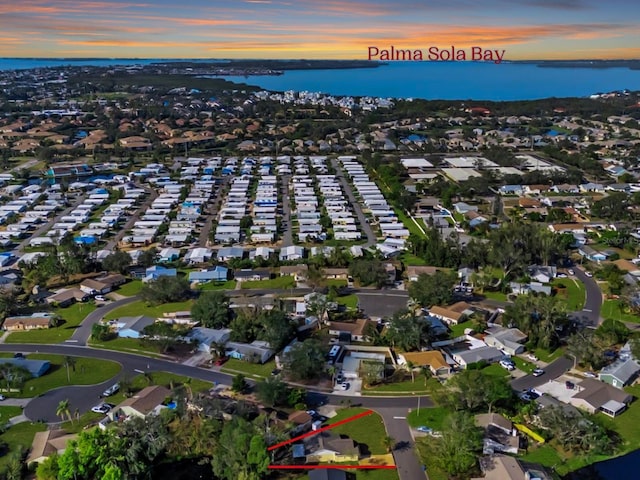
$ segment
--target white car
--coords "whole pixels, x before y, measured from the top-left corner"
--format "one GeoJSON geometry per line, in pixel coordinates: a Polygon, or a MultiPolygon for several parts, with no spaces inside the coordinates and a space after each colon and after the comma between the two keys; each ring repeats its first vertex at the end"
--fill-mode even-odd
{"type": "Polygon", "coordinates": [[[94,297],[96,301],[106,302],[106,298],[105,297],[101,295],[98,295],[94,297]]]}
{"type": "Polygon", "coordinates": [[[102,395],[104,397],[108,397],[118,392],[120,388],[118,383],[116,383],[104,391],[102,395]]]}
{"type": "Polygon", "coordinates": [[[585,272],[585,276],[590,277],[590,278],[594,276],[593,275],[591,272],[585,271],[584,274],[585,272]]]}
{"type": "Polygon", "coordinates": [[[527,354],[527,358],[532,361],[535,362],[539,360],[534,354],[527,354]]]}
{"type": "Polygon", "coordinates": [[[500,363],[501,366],[509,371],[515,370],[515,364],[512,362],[504,360],[501,360],[500,363]]]}
{"type": "Polygon", "coordinates": [[[340,383],[341,390],[345,391],[349,389],[350,387],[350,383],[346,382],[341,384],[340,383]]]}
{"type": "Polygon", "coordinates": [[[0,401],[2,401],[6,399],[6,397],[4,395],[0,394],[0,401]]]}
{"type": "Polygon", "coordinates": [[[110,411],[112,407],[111,405],[106,403],[102,403],[91,408],[91,411],[95,413],[106,414],[110,411]]]}
{"type": "Polygon", "coordinates": [[[568,274],[571,275],[575,275],[575,271],[572,269],[568,269],[568,274]]]}

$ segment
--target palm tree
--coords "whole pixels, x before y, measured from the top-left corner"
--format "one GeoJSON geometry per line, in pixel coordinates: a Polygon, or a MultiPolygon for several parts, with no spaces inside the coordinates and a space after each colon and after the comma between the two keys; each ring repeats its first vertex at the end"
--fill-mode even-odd
{"type": "Polygon", "coordinates": [[[407,361],[405,365],[405,368],[410,372],[412,380],[412,382],[413,384],[415,380],[414,375],[414,371],[415,365],[413,362],[409,361],[407,361]]]}
{"type": "Polygon", "coordinates": [[[65,356],[64,359],[64,364],[66,368],[68,383],[70,383],[70,367],[75,373],[75,368],[77,361],[78,360],[74,357],[70,356],[65,356]]]}
{"type": "Polygon", "coordinates": [[[422,376],[423,374],[424,380],[424,384],[426,388],[427,382],[432,376],[432,373],[429,367],[427,366],[421,366],[420,369],[422,376]]]}
{"type": "Polygon", "coordinates": [[[392,437],[388,435],[382,438],[383,446],[384,446],[388,454],[389,453],[394,449],[394,448],[396,444],[396,440],[392,437]]]}
{"type": "Polygon", "coordinates": [[[65,415],[72,422],[73,422],[70,410],[70,403],[68,399],[67,399],[60,401],[57,407],[56,411],[56,415],[59,416],[64,422],[65,415]]]}
{"type": "Polygon", "coordinates": [[[327,373],[331,374],[332,382],[333,384],[335,380],[335,376],[337,372],[337,367],[334,365],[332,365],[327,368],[327,373]]]}

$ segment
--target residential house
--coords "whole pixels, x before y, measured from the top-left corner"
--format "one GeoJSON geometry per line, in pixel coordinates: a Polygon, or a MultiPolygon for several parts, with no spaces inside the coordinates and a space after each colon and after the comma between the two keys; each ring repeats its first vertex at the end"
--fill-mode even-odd
{"type": "Polygon", "coordinates": [[[326,279],[348,279],[349,275],[347,268],[324,268],[322,271],[326,279]]]}
{"type": "Polygon", "coordinates": [[[306,460],[307,463],[333,463],[358,462],[360,458],[360,450],[358,445],[350,438],[342,438],[328,431],[323,431],[315,435],[308,437],[305,442],[306,460]]]}
{"type": "Polygon", "coordinates": [[[165,248],[160,251],[158,255],[158,261],[165,263],[172,262],[180,258],[180,250],[176,248],[172,248],[168,247],[170,248],[165,248]]]}
{"type": "Polygon", "coordinates": [[[309,480],[347,480],[347,475],[345,471],[336,469],[313,469],[309,471],[308,476],[309,480]]]}
{"type": "Polygon", "coordinates": [[[232,259],[242,259],[244,255],[244,251],[242,247],[223,247],[218,250],[216,257],[218,261],[226,262],[232,259]]]}
{"type": "Polygon", "coordinates": [[[431,350],[433,351],[417,352],[409,352],[398,355],[404,360],[404,363],[410,362],[417,367],[428,367],[431,372],[434,376],[439,376],[451,374],[451,366],[447,363],[443,354],[438,350],[431,350]]]}
{"type": "Polygon", "coordinates": [[[204,263],[209,262],[213,256],[212,250],[205,248],[198,247],[187,251],[184,258],[185,262],[191,265],[196,265],[204,263]]]}
{"type": "Polygon", "coordinates": [[[289,261],[302,260],[304,257],[305,249],[302,247],[294,245],[282,248],[279,253],[279,257],[280,261],[289,261]]]}
{"type": "Polygon", "coordinates": [[[267,342],[257,340],[249,344],[237,342],[228,342],[226,346],[226,353],[229,357],[254,363],[264,364],[276,353],[272,350],[267,342]]]}
{"type": "Polygon", "coordinates": [[[105,285],[111,291],[116,287],[120,286],[127,282],[127,278],[123,275],[119,274],[111,274],[106,276],[97,278],[95,280],[100,282],[105,285]]]}
{"type": "Polygon", "coordinates": [[[280,276],[284,276],[288,275],[293,276],[296,282],[300,282],[306,280],[307,275],[308,271],[308,266],[305,264],[297,264],[299,265],[283,266],[280,267],[280,276]]]}
{"type": "Polygon", "coordinates": [[[467,317],[473,314],[473,311],[468,303],[464,302],[458,302],[447,307],[437,306],[432,306],[429,310],[429,315],[439,318],[449,325],[456,325],[465,321],[467,317]]]}
{"type": "Polygon", "coordinates": [[[530,277],[534,280],[543,283],[550,283],[557,275],[557,267],[553,266],[547,266],[533,265],[527,268],[530,277]]]}
{"type": "Polygon", "coordinates": [[[468,350],[464,350],[452,353],[452,357],[458,364],[464,368],[470,364],[482,361],[493,363],[498,361],[505,356],[501,351],[494,347],[484,346],[486,347],[473,348],[468,350]]]}
{"type": "Polygon", "coordinates": [[[177,277],[177,270],[174,268],[167,268],[157,265],[155,265],[150,267],[145,270],[145,277],[141,280],[144,282],[154,281],[163,276],[173,277],[177,277]]]}
{"type": "Polygon", "coordinates": [[[33,378],[39,378],[50,370],[51,366],[49,360],[33,360],[20,357],[21,358],[0,358],[0,365],[8,364],[24,368],[29,371],[33,378]]]}
{"type": "Polygon", "coordinates": [[[591,192],[604,193],[605,189],[603,184],[593,183],[589,182],[584,184],[579,185],[580,192],[585,193],[591,192]]]}
{"type": "Polygon", "coordinates": [[[60,307],[65,307],[70,305],[78,301],[82,302],[87,301],[91,296],[78,288],[71,288],[69,289],[62,290],[46,298],[48,304],[56,305],[60,307]]]}
{"type": "Polygon", "coordinates": [[[259,258],[268,259],[272,256],[271,255],[275,253],[275,249],[268,247],[258,247],[249,252],[249,257],[251,260],[255,260],[259,258]]]}
{"type": "Polygon", "coordinates": [[[288,422],[292,424],[291,435],[298,435],[307,431],[311,428],[313,422],[313,418],[307,412],[303,411],[295,411],[288,416],[288,422]]]}
{"type": "Polygon", "coordinates": [[[213,345],[213,350],[215,350],[216,346],[225,344],[230,340],[231,329],[214,329],[202,327],[195,327],[190,331],[186,337],[187,341],[196,342],[199,350],[211,354],[213,345]]]}
{"type": "Polygon", "coordinates": [[[50,456],[54,454],[62,454],[71,440],[76,440],[79,434],[67,434],[65,430],[61,429],[54,429],[40,432],[36,432],[32,444],[29,454],[26,461],[27,466],[33,463],[41,463],[50,456]]]}
{"type": "Polygon", "coordinates": [[[329,335],[339,338],[340,341],[351,342],[360,342],[367,341],[367,337],[366,334],[369,328],[374,327],[374,323],[368,319],[358,319],[354,322],[328,322],[329,326],[329,335]]]}
{"type": "Polygon", "coordinates": [[[527,284],[515,282],[510,282],[509,285],[512,294],[517,295],[527,295],[533,293],[541,293],[550,296],[552,293],[552,287],[548,285],[544,285],[539,282],[531,282],[527,284]]]}
{"type": "Polygon", "coordinates": [[[463,215],[470,211],[477,212],[479,207],[470,205],[464,202],[459,202],[454,204],[453,205],[453,206],[456,212],[463,215]]]}
{"type": "Polygon", "coordinates": [[[622,388],[630,384],[637,377],[640,372],[640,366],[635,360],[628,358],[625,360],[620,360],[602,369],[599,374],[598,377],[601,381],[618,388],[622,388]]]}
{"type": "Polygon", "coordinates": [[[436,272],[446,270],[440,267],[426,266],[406,266],[406,274],[408,281],[413,282],[417,281],[419,276],[424,274],[425,275],[434,275],[436,272]]]}
{"type": "Polygon", "coordinates": [[[132,397],[124,400],[109,412],[108,416],[111,421],[121,421],[131,417],[136,417],[143,418],[150,414],[159,412],[163,408],[163,402],[171,396],[171,391],[163,386],[147,386],[132,397]]]}
{"type": "Polygon", "coordinates": [[[501,415],[496,413],[490,413],[486,414],[480,414],[475,416],[476,425],[484,429],[483,450],[483,454],[493,454],[497,452],[518,454],[520,449],[520,438],[513,426],[512,422],[501,415]]]}
{"type": "Polygon", "coordinates": [[[591,246],[584,245],[579,248],[578,251],[579,254],[584,257],[591,261],[599,262],[604,261],[610,256],[605,252],[596,251],[591,246]]]}
{"type": "Polygon", "coordinates": [[[51,327],[56,317],[48,313],[35,313],[29,316],[21,316],[7,317],[4,321],[2,328],[7,331],[23,331],[39,329],[46,329],[51,327]]]}
{"type": "Polygon", "coordinates": [[[94,295],[103,294],[107,293],[111,291],[111,286],[98,280],[94,279],[84,279],[80,284],[80,289],[84,292],[90,295],[94,295]]]}
{"type": "Polygon", "coordinates": [[[429,315],[427,315],[421,318],[429,327],[429,333],[436,337],[447,335],[449,332],[448,328],[440,318],[429,315]]]}
{"type": "Polygon", "coordinates": [[[481,458],[480,463],[481,469],[485,477],[475,477],[470,480],[552,480],[554,477],[547,473],[543,467],[535,464],[523,463],[517,458],[510,456],[498,454],[481,458]]]}
{"type": "Polygon", "coordinates": [[[622,390],[596,379],[586,378],[581,381],[577,386],[579,391],[570,399],[570,403],[575,406],[585,410],[592,414],[600,411],[609,416],[614,417],[623,412],[628,404],[632,401],[633,396],[622,390]]]}
{"type": "Polygon", "coordinates": [[[218,265],[212,269],[198,271],[194,271],[189,273],[188,278],[189,282],[201,283],[214,282],[223,282],[227,281],[228,277],[228,268],[223,266],[218,265]]]}
{"type": "Polygon", "coordinates": [[[250,280],[248,281],[266,280],[271,278],[271,272],[267,269],[242,269],[234,271],[234,278],[239,282],[245,281],[250,280]]]}
{"type": "Polygon", "coordinates": [[[504,352],[510,355],[516,355],[525,351],[525,347],[523,344],[528,336],[516,328],[491,327],[487,331],[488,335],[484,338],[484,341],[488,346],[495,347],[504,352]]]}
{"type": "Polygon", "coordinates": [[[144,328],[154,323],[155,319],[151,317],[140,315],[141,316],[127,317],[121,317],[112,321],[116,328],[119,337],[128,338],[139,338],[144,335],[142,332],[144,328]]]}

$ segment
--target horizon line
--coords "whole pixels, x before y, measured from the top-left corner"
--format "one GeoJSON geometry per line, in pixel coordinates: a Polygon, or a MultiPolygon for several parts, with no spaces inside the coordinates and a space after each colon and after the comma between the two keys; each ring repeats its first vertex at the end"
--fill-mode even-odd
{"type": "MultiPolygon", "coordinates": [[[[155,60],[178,61],[182,60],[233,61],[244,61],[248,60],[257,61],[339,61],[347,62],[352,61],[375,62],[380,63],[401,62],[396,60],[392,61],[369,60],[366,58],[331,58],[279,57],[141,57],[135,56],[131,57],[95,56],[2,56],[0,59],[17,60],[123,60],[155,60]]],[[[523,59],[503,60],[503,62],[534,62],[538,61],[553,62],[583,62],[588,61],[593,62],[618,61],[623,62],[636,61],[640,61],[640,57],[636,58],[566,58],[562,59],[554,58],[537,58],[523,59]]],[[[414,63],[416,62],[406,61],[408,63],[414,63]]],[[[408,49],[411,50],[420,50],[418,49],[408,49]]]]}

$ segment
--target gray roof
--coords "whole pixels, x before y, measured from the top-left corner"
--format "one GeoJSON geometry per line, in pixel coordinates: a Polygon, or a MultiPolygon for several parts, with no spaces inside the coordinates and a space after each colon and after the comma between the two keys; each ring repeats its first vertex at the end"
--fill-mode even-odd
{"type": "Polygon", "coordinates": [[[482,347],[455,353],[459,357],[467,364],[478,362],[483,360],[488,361],[492,361],[502,357],[504,355],[499,350],[493,347],[486,346],[488,347],[482,347]]]}
{"type": "Polygon", "coordinates": [[[146,327],[154,323],[155,319],[151,317],[140,315],[141,316],[129,317],[121,317],[116,320],[120,324],[125,324],[120,328],[121,330],[128,329],[140,332],[146,327]]]}
{"type": "Polygon", "coordinates": [[[602,369],[599,375],[609,375],[619,380],[624,384],[627,384],[640,370],[640,365],[632,359],[628,359],[628,360],[616,362],[602,369]]]}

